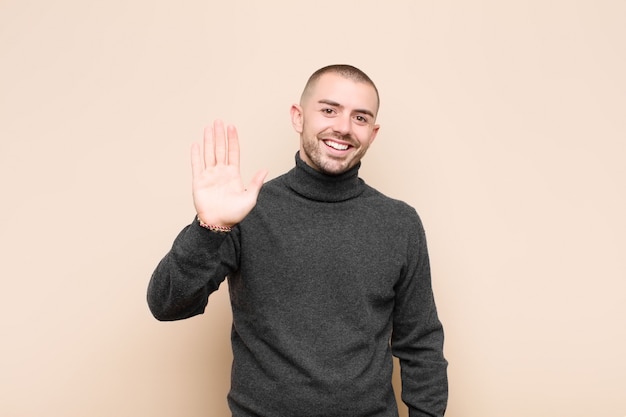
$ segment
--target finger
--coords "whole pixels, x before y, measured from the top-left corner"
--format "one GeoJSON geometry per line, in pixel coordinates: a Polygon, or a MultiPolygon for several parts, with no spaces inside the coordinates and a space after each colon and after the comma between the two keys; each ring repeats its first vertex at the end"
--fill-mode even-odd
{"type": "Polygon", "coordinates": [[[240,163],[240,150],[237,130],[235,126],[229,125],[227,129],[228,139],[228,152],[227,163],[238,167],[240,163]]]}
{"type": "Polygon", "coordinates": [[[248,185],[247,191],[252,192],[257,196],[259,192],[263,185],[265,179],[268,173],[268,171],[266,170],[262,170],[257,172],[250,182],[249,187],[248,185]]]}
{"type": "Polygon", "coordinates": [[[226,164],[226,141],[227,140],[226,135],[224,128],[223,122],[220,120],[215,120],[213,130],[214,135],[215,155],[215,164],[226,164]]]}
{"type": "Polygon", "coordinates": [[[204,147],[204,165],[202,168],[214,166],[216,162],[215,160],[214,147],[215,149],[214,140],[214,133],[212,127],[205,127],[204,134],[203,149],[204,147]]]}
{"type": "Polygon", "coordinates": [[[202,159],[200,145],[197,143],[193,143],[191,149],[191,155],[192,177],[194,178],[198,177],[204,168],[204,163],[202,159]]]}

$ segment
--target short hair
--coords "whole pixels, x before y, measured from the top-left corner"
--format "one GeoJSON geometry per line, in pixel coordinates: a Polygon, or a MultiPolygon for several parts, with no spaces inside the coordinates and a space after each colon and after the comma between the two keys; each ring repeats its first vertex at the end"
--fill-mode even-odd
{"type": "Polygon", "coordinates": [[[365,83],[373,87],[376,94],[377,104],[376,113],[380,105],[380,99],[378,90],[375,84],[367,74],[358,68],[351,65],[343,64],[333,64],[321,68],[314,72],[309,78],[305,86],[301,96],[301,102],[306,94],[310,91],[314,84],[326,73],[334,73],[352,81],[361,83],[365,83]]]}

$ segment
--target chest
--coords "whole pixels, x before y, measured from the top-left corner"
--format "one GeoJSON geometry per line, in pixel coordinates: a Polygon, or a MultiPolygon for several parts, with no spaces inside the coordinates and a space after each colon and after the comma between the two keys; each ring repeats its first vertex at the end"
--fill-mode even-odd
{"type": "Polygon", "coordinates": [[[405,268],[407,253],[405,239],[383,221],[385,214],[366,205],[346,204],[292,204],[287,208],[269,205],[258,210],[241,228],[240,268],[238,281],[238,292],[250,300],[286,302],[304,307],[314,303],[324,303],[326,308],[338,305],[348,304],[370,309],[389,305],[394,299],[394,286],[405,268]]]}

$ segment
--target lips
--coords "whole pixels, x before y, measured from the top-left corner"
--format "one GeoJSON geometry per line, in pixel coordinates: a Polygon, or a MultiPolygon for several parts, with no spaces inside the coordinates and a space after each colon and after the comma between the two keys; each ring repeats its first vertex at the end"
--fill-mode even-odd
{"type": "Polygon", "coordinates": [[[326,146],[336,150],[341,151],[347,150],[350,146],[349,144],[344,143],[335,141],[331,139],[327,139],[322,141],[326,144],[326,146]]]}

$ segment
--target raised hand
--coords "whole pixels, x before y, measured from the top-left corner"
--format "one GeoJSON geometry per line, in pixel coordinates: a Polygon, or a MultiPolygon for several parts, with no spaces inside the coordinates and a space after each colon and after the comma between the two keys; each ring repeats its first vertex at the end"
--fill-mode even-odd
{"type": "Polygon", "coordinates": [[[204,135],[203,148],[197,143],[193,143],[191,152],[193,201],[198,217],[206,224],[218,226],[232,226],[240,222],[255,206],[260,189],[267,174],[266,170],[258,171],[246,188],[243,184],[240,173],[240,153],[238,136],[236,128],[230,125],[225,129],[222,121],[216,120],[212,127],[205,128],[204,135]]]}

